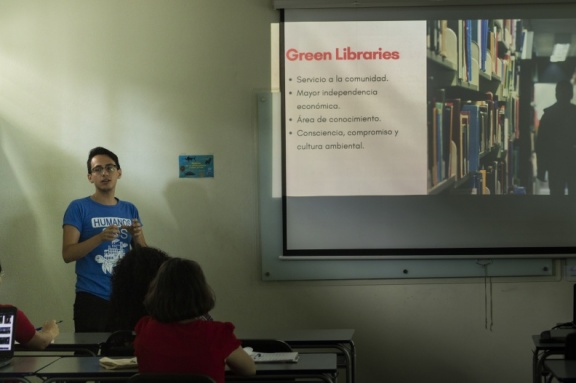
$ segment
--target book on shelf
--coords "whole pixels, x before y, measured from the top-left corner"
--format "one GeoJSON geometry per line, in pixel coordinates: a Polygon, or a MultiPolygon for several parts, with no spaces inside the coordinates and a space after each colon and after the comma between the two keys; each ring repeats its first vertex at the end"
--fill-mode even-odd
{"type": "Polygon", "coordinates": [[[481,53],[481,57],[480,68],[482,72],[489,72],[492,70],[486,64],[488,60],[489,54],[488,48],[489,44],[488,39],[489,41],[489,25],[487,19],[479,20],[480,26],[480,40],[479,44],[481,53]]]}
{"type": "Polygon", "coordinates": [[[469,172],[476,172],[479,170],[480,144],[480,107],[472,103],[468,103],[462,106],[462,110],[469,112],[468,131],[468,168],[469,172]]]}
{"type": "Polygon", "coordinates": [[[436,142],[436,154],[434,160],[435,160],[436,176],[436,184],[443,180],[443,116],[443,103],[439,102],[436,102],[435,109],[435,130],[436,134],[435,138],[436,142]]]}
{"type": "Polygon", "coordinates": [[[487,173],[486,169],[481,169],[479,170],[478,171],[479,177],[478,194],[482,195],[486,195],[491,194],[489,189],[487,185],[487,173]]]}
{"type": "Polygon", "coordinates": [[[445,102],[443,106],[443,118],[442,125],[443,123],[442,132],[442,151],[441,155],[443,168],[442,176],[442,180],[450,177],[452,173],[451,164],[452,146],[453,122],[453,118],[454,108],[453,104],[449,102],[445,102]]]}
{"type": "Polygon", "coordinates": [[[466,52],[470,50],[466,50],[465,25],[465,20],[447,20],[447,28],[454,32],[456,36],[456,56],[457,78],[460,81],[467,81],[467,63],[466,52]]]}
{"type": "Polygon", "coordinates": [[[469,173],[469,163],[468,159],[469,151],[469,128],[470,112],[460,110],[460,122],[461,144],[461,152],[459,153],[459,157],[461,168],[460,177],[462,178],[469,173]]]}
{"type": "Polygon", "coordinates": [[[465,78],[468,83],[472,82],[473,78],[472,49],[473,49],[472,40],[472,20],[465,20],[465,26],[464,30],[465,36],[465,57],[466,63],[465,61],[466,74],[465,78]]]}
{"type": "Polygon", "coordinates": [[[457,98],[446,100],[446,105],[451,106],[451,137],[450,139],[454,145],[454,152],[450,154],[454,161],[451,161],[450,175],[455,175],[457,179],[462,178],[463,174],[462,166],[463,166],[462,158],[463,150],[463,136],[461,124],[461,99],[457,98]]]}
{"type": "Polygon", "coordinates": [[[530,51],[530,36],[521,20],[509,19],[476,19],[472,20],[437,20],[428,22],[429,70],[435,71],[434,88],[428,99],[428,168],[429,186],[433,187],[453,176],[456,181],[452,188],[474,190],[478,195],[507,193],[514,177],[518,172],[518,155],[515,142],[519,137],[519,67],[521,56],[518,52],[530,51]]]}

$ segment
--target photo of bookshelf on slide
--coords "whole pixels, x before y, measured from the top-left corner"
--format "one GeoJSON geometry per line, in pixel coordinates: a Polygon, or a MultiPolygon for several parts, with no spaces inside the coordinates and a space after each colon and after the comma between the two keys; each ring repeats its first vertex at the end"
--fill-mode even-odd
{"type": "Polygon", "coordinates": [[[435,20],[427,22],[428,74],[428,190],[430,194],[441,193],[481,195],[519,194],[550,195],[549,180],[563,183],[556,194],[576,194],[576,170],[569,163],[576,161],[576,131],[574,107],[570,105],[571,95],[557,105],[558,112],[564,116],[560,122],[554,121],[552,109],[548,112],[542,133],[538,134],[544,111],[556,102],[555,89],[558,82],[570,83],[574,78],[574,58],[556,62],[549,58],[559,37],[569,45],[572,37],[563,30],[563,25],[574,24],[576,20],[494,19],[468,20],[435,20]],[[549,36],[546,45],[534,46],[534,28],[544,24],[556,27],[559,32],[548,30],[549,36]],[[559,166],[554,164],[554,155],[563,157],[559,166]]]}

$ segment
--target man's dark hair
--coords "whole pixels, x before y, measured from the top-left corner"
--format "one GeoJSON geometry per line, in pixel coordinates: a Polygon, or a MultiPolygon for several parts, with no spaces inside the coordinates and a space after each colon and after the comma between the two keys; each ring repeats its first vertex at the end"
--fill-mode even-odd
{"type": "Polygon", "coordinates": [[[92,174],[91,163],[92,158],[98,155],[105,155],[111,158],[115,163],[115,164],[119,170],[120,168],[120,164],[117,155],[115,154],[111,151],[103,147],[96,147],[91,150],[90,151],[89,156],[87,162],[87,166],[88,174],[92,174]]]}
{"type": "Polygon", "coordinates": [[[192,260],[180,258],[172,258],[163,263],[151,284],[144,301],[145,307],[150,315],[159,322],[168,323],[197,318],[207,314],[215,305],[215,298],[212,290],[207,283],[203,272],[199,264],[192,260]]]}

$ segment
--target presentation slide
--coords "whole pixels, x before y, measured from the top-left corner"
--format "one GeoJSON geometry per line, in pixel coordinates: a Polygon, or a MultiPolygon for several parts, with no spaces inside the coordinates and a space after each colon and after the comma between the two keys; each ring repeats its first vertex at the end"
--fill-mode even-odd
{"type": "Polygon", "coordinates": [[[287,24],[284,33],[288,44],[285,48],[285,102],[286,178],[290,180],[285,191],[287,196],[405,195],[427,194],[427,171],[426,86],[426,21],[397,22],[336,22],[328,23],[308,22],[287,24]]]}
{"type": "MultiPolygon", "coordinates": [[[[537,170],[536,151],[538,121],[534,120],[531,89],[551,71],[570,79],[574,72],[574,59],[564,65],[551,65],[549,56],[538,58],[539,52],[552,50],[552,42],[532,33],[535,27],[553,29],[575,21],[553,22],[576,12],[576,7],[521,7],[394,7],[354,9],[285,9],[281,31],[283,194],[283,256],[452,257],[508,257],[553,256],[576,253],[576,206],[573,195],[551,195],[546,183],[536,179],[537,170]]],[[[554,98],[541,107],[554,104],[554,98]]]]}

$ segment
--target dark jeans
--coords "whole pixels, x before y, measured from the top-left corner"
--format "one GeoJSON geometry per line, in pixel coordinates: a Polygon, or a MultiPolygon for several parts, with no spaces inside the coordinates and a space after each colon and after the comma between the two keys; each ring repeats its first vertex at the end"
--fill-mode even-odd
{"type": "Polygon", "coordinates": [[[88,293],[82,292],[77,292],[74,304],[74,314],[75,332],[106,332],[109,319],[110,303],[106,300],[88,293]]]}

